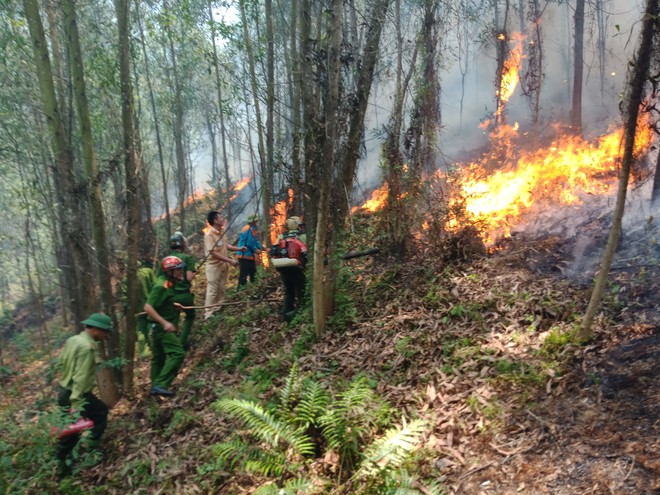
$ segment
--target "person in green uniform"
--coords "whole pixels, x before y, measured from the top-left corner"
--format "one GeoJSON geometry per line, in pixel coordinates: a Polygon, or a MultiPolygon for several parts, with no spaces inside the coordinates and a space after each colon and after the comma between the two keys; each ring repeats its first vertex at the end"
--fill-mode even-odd
{"type": "MultiPolygon", "coordinates": [[[[185,238],[182,233],[177,231],[170,238],[170,246],[171,252],[168,256],[174,256],[182,260],[186,265],[183,271],[183,279],[174,283],[175,297],[175,302],[183,306],[194,306],[194,296],[191,291],[192,287],[192,282],[197,273],[195,269],[195,259],[190,255],[185,252],[186,247],[185,238]]],[[[190,345],[189,338],[195,317],[195,309],[183,309],[185,316],[182,326],[182,330],[179,338],[184,349],[189,351],[190,345]]]]}
{"type": "MultiPolygon", "coordinates": [[[[94,313],[81,323],[86,326],[84,331],[67,339],[59,359],[61,367],[61,376],[58,397],[58,404],[66,414],[90,419],[94,424],[91,430],[90,438],[87,442],[87,448],[91,450],[99,450],[101,438],[106,428],[109,409],[105,404],[91,392],[96,384],[95,376],[96,366],[99,361],[97,350],[97,342],[104,340],[112,330],[112,321],[110,317],[102,313],[94,313]]],[[[80,434],[62,437],[58,443],[56,453],[58,461],[58,472],[60,476],[65,476],[71,473],[71,455],[80,438],[80,434]]]]}
{"type": "MultiPolygon", "coordinates": [[[[137,331],[139,337],[141,335],[143,340],[138,341],[140,355],[144,355],[145,347],[151,348],[151,337],[149,331],[149,324],[147,315],[142,313],[144,305],[151,290],[155,282],[156,278],[153,268],[153,262],[146,256],[141,262],[136,273],[136,298],[134,312],[137,313],[136,320],[137,331]]],[[[122,301],[125,314],[128,310],[127,305],[127,281],[125,276],[121,281],[122,301]]]]}
{"type": "Polygon", "coordinates": [[[144,310],[147,314],[151,323],[152,331],[151,395],[171,396],[175,393],[168,389],[176,376],[184,359],[185,353],[182,345],[176,333],[179,319],[179,310],[174,306],[176,294],[175,283],[183,279],[185,267],[185,263],[179,258],[175,256],[166,256],[161,262],[162,275],[158,277],[150,293],[144,306],[144,310]]]}
{"type": "MultiPolygon", "coordinates": [[[[156,277],[153,268],[153,262],[149,259],[144,259],[137,271],[137,287],[136,308],[139,308],[137,313],[141,311],[145,304],[149,294],[155,283],[156,277]]],[[[151,338],[149,330],[148,319],[147,315],[143,314],[138,314],[136,320],[138,333],[142,335],[147,346],[151,349],[151,338]]],[[[140,346],[141,354],[144,350],[144,346],[140,346]]]]}

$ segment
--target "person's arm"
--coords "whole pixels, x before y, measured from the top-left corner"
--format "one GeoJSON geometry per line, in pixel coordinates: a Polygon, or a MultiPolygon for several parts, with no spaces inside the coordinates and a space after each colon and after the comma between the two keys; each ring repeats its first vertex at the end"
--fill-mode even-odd
{"type": "Polygon", "coordinates": [[[151,304],[145,302],[144,310],[152,320],[156,322],[161,325],[166,332],[172,332],[176,331],[176,327],[170,322],[164,319],[156,310],[151,304]]]}
{"type": "Polygon", "coordinates": [[[74,371],[72,379],[71,388],[72,392],[70,398],[72,409],[78,412],[81,411],[85,404],[84,394],[89,390],[85,390],[88,387],[90,379],[89,372],[94,373],[96,364],[95,351],[86,345],[80,345],[74,351],[74,371]]]}
{"type": "Polygon", "coordinates": [[[254,253],[258,250],[264,250],[264,248],[259,239],[257,235],[254,235],[251,230],[251,235],[252,243],[251,248],[254,253]]]}
{"type": "Polygon", "coordinates": [[[245,246],[241,247],[237,247],[237,246],[231,244],[227,244],[227,248],[229,251],[238,252],[238,251],[243,252],[247,250],[247,247],[245,246]]]}

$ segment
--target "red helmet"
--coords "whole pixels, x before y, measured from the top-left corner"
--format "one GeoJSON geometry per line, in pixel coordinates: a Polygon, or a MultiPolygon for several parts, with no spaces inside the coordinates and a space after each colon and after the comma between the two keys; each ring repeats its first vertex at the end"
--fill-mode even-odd
{"type": "Polygon", "coordinates": [[[163,272],[168,272],[168,271],[180,268],[184,268],[186,265],[182,260],[175,256],[166,256],[161,262],[161,268],[163,272]]]}

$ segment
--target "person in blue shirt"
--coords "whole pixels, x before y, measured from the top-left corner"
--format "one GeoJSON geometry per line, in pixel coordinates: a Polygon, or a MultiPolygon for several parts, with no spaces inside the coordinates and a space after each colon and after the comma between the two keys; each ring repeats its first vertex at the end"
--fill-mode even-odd
{"type": "Polygon", "coordinates": [[[245,286],[249,277],[250,282],[253,284],[256,272],[256,256],[259,255],[264,248],[259,239],[260,234],[257,226],[259,219],[258,215],[252,215],[247,218],[247,223],[243,228],[239,236],[238,247],[241,248],[246,247],[245,251],[241,252],[239,251],[236,256],[239,263],[239,271],[238,286],[245,286]]]}

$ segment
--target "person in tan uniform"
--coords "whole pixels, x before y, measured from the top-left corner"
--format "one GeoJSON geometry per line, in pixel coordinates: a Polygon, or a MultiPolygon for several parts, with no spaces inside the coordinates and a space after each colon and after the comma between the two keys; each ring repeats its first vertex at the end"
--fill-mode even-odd
{"type": "Polygon", "coordinates": [[[207,257],[206,268],[206,272],[207,284],[205,306],[215,306],[213,307],[207,307],[205,311],[205,319],[210,318],[219,308],[217,305],[225,299],[226,289],[226,282],[229,265],[236,267],[240,263],[228,256],[228,251],[242,251],[246,248],[239,248],[228,243],[224,236],[225,219],[218,211],[210,211],[207,216],[207,222],[210,227],[205,235],[204,240],[205,253],[207,257]]]}

